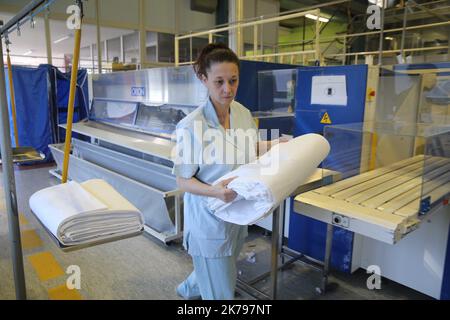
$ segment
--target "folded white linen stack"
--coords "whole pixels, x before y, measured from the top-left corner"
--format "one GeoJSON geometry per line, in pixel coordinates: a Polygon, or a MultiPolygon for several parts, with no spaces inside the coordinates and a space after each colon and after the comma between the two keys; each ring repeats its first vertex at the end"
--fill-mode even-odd
{"type": "Polygon", "coordinates": [[[226,203],[217,198],[207,197],[207,206],[216,216],[225,221],[242,225],[253,224],[270,214],[274,208],[300,186],[306,182],[309,177],[315,173],[316,169],[329,153],[330,146],[327,140],[318,134],[306,134],[293,139],[287,142],[278,144],[273,147],[256,161],[242,166],[219,178],[214,184],[232,177],[237,177],[226,186],[234,191],[239,195],[231,202],[226,203]]]}
{"type": "Polygon", "coordinates": [[[80,184],[74,181],[54,186],[38,191],[31,196],[29,202],[30,208],[45,227],[65,246],[79,245],[137,233],[143,229],[144,222],[142,213],[130,203],[110,185],[106,181],[99,179],[91,179],[80,184]]]}

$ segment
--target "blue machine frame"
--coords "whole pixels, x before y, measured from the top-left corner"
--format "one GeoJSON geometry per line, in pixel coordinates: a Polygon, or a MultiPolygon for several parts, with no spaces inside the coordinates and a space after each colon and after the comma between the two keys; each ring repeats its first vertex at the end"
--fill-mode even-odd
{"type": "MultiPolygon", "coordinates": [[[[262,90],[258,86],[258,72],[261,71],[285,69],[293,69],[297,67],[293,65],[276,63],[272,63],[257,61],[240,60],[240,85],[235,100],[242,104],[251,111],[259,111],[259,90],[262,90]]],[[[261,119],[259,122],[259,129],[265,129],[269,131],[268,138],[270,140],[270,129],[279,129],[281,134],[292,134],[293,118],[281,118],[261,119]]]]}
{"type": "MultiPolygon", "coordinates": [[[[296,113],[294,135],[297,136],[308,133],[317,133],[322,134],[327,121],[322,121],[326,113],[331,124],[342,124],[363,121],[366,96],[366,87],[368,71],[368,65],[354,65],[350,66],[304,67],[298,69],[296,92],[296,113]],[[337,76],[342,74],[346,79],[347,105],[320,105],[311,103],[312,82],[314,76],[337,76]]],[[[324,223],[293,212],[293,200],[291,200],[291,208],[289,226],[288,247],[320,261],[324,260],[327,227],[324,223]]],[[[351,272],[352,252],[354,233],[335,226],[334,229],[331,262],[333,268],[346,272],[351,272]]]]}

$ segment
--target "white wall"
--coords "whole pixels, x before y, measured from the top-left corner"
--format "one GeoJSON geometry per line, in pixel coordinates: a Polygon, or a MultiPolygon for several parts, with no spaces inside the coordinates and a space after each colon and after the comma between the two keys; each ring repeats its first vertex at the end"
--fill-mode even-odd
{"type": "Polygon", "coordinates": [[[179,26],[179,33],[186,33],[190,31],[201,31],[208,28],[215,26],[215,13],[209,14],[190,10],[190,0],[176,0],[178,6],[179,18],[178,16],[179,26]]]}
{"type": "Polygon", "coordinates": [[[167,0],[163,1],[159,0],[147,0],[145,6],[146,13],[146,17],[145,26],[150,29],[160,31],[172,33],[176,33],[176,28],[175,24],[176,18],[176,10],[175,5],[178,0],[167,0]]]}
{"type": "Polygon", "coordinates": [[[190,0],[146,0],[146,27],[153,30],[172,33],[184,33],[201,30],[213,27],[215,24],[215,13],[206,13],[190,10],[190,0]]]}
{"type": "MultiPolygon", "coordinates": [[[[252,18],[262,16],[271,15],[275,15],[279,13],[279,8],[280,6],[279,1],[273,0],[244,0],[244,19],[252,18]]],[[[273,23],[269,24],[265,24],[263,28],[263,36],[265,45],[272,45],[278,43],[278,23],[273,23]]],[[[248,27],[244,29],[244,43],[253,43],[253,27],[248,27]]],[[[258,43],[260,42],[260,38],[258,36],[258,43]]]]}

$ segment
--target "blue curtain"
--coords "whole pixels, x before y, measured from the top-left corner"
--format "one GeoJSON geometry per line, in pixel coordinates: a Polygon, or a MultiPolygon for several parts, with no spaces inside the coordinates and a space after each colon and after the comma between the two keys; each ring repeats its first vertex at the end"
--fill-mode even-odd
{"type": "MultiPolygon", "coordinates": [[[[32,147],[39,151],[44,153],[47,160],[50,155],[48,144],[52,143],[52,125],[49,115],[49,97],[47,81],[47,75],[48,73],[46,68],[31,68],[16,66],[12,66],[13,81],[15,96],[19,146],[25,146],[32,147]]],[[[13,122],[11,114],[11,102],[8,73],[5,69],[6,77],[6,86],[9,110],[12,146],[15,146],[14,137],[13,122]]]]}
{"type": "MultiPolygon", "coordinates": [[[[46,155],[45,161],[52,160],[51,153],[47,145],[58,142],[63,142],[65,136],[59,132],[58,124],[66,123],[67,113],[67,108],[70,84],[70,73],[66,74],[59,71],[56,67],[49,65],[41,65],[35,68],[16,66],[12,66],[13,80],[14,86],[19,142],[19,146],[25,146],[32,147],[46,155]]],[[[81,68],[78,73],[78,83],[75,102],[74,123],[87,117],[88,90],[87,85],[87,71],[81,68]]],[[[14,134],[12,117],[8,73],[5,68],[6,80],[6,86],[9,109],[12,146],[15,146],[14,134]]]]}

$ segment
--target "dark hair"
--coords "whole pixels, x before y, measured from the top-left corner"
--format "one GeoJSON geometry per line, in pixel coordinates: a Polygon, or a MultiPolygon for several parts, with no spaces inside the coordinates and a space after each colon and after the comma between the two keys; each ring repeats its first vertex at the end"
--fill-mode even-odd
{"type": "Polygon", "coordinates": [[[211,67],[213,63],[227,62],[235,63],[239,71],[240,67],[239,59],[237,56],[228,46],[223,43],[211,43],[203,47],[198,56],[196,61],[193,66],[196,74],[200,79],[203,74],[207,78],[207,72],[211,67]]]}

